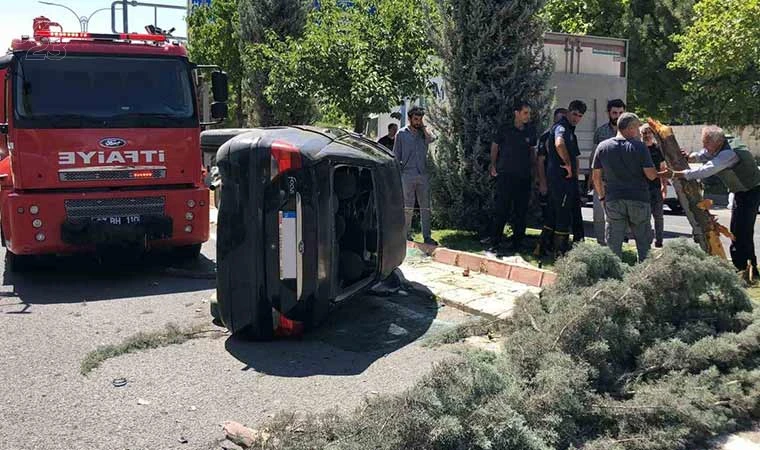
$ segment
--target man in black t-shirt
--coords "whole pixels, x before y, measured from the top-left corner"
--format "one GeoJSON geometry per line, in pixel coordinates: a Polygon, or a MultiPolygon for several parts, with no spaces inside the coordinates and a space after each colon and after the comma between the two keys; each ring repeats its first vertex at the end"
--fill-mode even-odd
{"type": "Polygon", "coordinates": [[[491,176],[496,178],[496,212],[491,235],[491,252],[500,253],[499,247],[503,238],[503,229],[511,213],[512,237],[512,249],[516,251],[520,250],[525,235],[526,219],[531,192],[531,175],[535,166],[535,156],[536,136],[533,127],[528,126],[531,116],[531,106],[526,102],[518,102],[513,109],[514,117],[513,122],[498,135],[491,146],[491,164],[489,170],[491,176]]]}
{"type": "Polygon", "coordinates": [[[395,141],[395,137],[398,130],[398,125],[395,123],[390,123],[387,128],[388,130],[388,134],[379,139],[378,143],[384,146],[390,150],[393,150],[395,141]]]}

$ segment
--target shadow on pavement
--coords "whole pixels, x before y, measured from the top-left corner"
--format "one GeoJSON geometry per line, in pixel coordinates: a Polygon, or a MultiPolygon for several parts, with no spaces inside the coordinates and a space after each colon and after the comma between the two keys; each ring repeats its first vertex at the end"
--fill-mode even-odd
{"type": "MultiPolygon", "coordinates": [[[[143,256],[103,262],[91,256],[82,255],[46,258],[35,262],[32,268],[21,273],[9,271],[7,267],[3,266],[3,297],[16,297],[22,304],[47,304],[87,302],[201,291],[215,288],[215,279],[192,277],[193,273],[204,274],[213,273],[215,263],[204,255],[192,262],[175,260],[169,254],[149,253],[143,256]]],[[[0,258],[5,257],[2,251],[0,258]]]]}
{"type": "Polygon", "coordinates": [[[246,365],[246,369],[270,375],[286,377],[304,377],[316,375],[355,375],[361,373],[375,361],[417,340],[427,333],[452,325],[436,320],[440,306],[432,297],[422,292],[411,292],[404,296],[401,292],[385,297],[367,295],[358,297],[336,309],[323,324],[299,340],[267,342],[249,342],[230,336],[225,345],[228,352],[246,365]]]}

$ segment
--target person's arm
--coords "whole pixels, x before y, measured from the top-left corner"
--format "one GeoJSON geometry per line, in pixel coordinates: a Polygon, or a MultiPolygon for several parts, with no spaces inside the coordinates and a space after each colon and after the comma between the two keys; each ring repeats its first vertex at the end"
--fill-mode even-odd
{"type": "Polygon", "coordinates": [[[537,177],[539,185],[539,191],[542,195],[546,195],[548,191],[548,186],[546,174],[545,169],[545,159],[546,157],[542,155],[537,157],[536,165],[537,177]]]}
{"type": "Polygon", "coordinates": [[[682,177],[688,180],[701,180],[714,175],[723,170],[731,167],[735,165],[739,162],[739,157],[734,151],[724,150],[712,159],[704,163],[700,168],[673,172],[673,177],[682,177]]]}
{"type": "Polygon", "coordinates": [[[393,152],[399,164],[403,164],[403,144],[402,146],[403,135],[397,133],[394,143],[393,148],[393,152]]]}
{"type": "Polygon", "coordinates": [[[603,182],[603,173],[601,168],[594,168],[593,170],[592,177],[595,191],[600,201],[604,201],[606,193],[603,182]]]}
{"type": "Polygon", "coordinates": [[[565,144],[564,138],[560,136],[555,137],[555,147],[559,157],[563,161],[564,165],[562,166],[567,172],[566,178],[572,178],[573,174],[571,161],[569,153],[565,144]]]}
{"type": "Polygon", "coordinates": [[[433,142],[438,138],[432,134],[428,129],[427,126],[423,126],[422,130],[423,130],[424,135],[426,143],[429,144],[433,142]]]}
{"type": "Polygon", "coordinates": [[[497,175],[496,165],[498,157],[499,146],[496,142],[492,142],[491,146],[490,155],[490,159],[491,163],[490,165],[489,172],[492,177],[496,177],[497,175]]]}

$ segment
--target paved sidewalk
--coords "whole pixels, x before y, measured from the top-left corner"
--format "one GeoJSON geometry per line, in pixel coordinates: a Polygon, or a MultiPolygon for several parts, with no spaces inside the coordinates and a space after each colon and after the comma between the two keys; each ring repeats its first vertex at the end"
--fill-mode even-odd
{"type": "Polygon", "coordinates": [[[419,250],[409,249],[404,263],[400,268],[405,278],[409,281],[427,289],[443,301],[451,306],[476,314],[492,318],[504,318],[511,315],[516,298],[526,293],[531,292],[537,294],[541,292],[540,288],[497,277],[484,274],[436,262],[419,250]]]}

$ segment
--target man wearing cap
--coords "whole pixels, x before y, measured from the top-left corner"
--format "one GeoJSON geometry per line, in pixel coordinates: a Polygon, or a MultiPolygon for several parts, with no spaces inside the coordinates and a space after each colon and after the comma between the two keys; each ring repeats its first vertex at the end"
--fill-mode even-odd
{"type": "Polygon", "coordinates": [[[754,274],[758,273],[753,237],[757,214],[760,206],[760,172],[753,156],[746,147],[731,147],[722,129],[716,126],[707,126],[702,129],[702,150],[688,155],[689,162],[704,162],[703,166],[696,169],[672,172],[674,177],[682,177],[688,180],[701,180],[714,175],[720,179],[730,192],[734,194],[730,226],[730,231],[734,234],[735,238],[730,247],[731,260],[738,271],[751,269],[754,274]]]}
{"type": "Polygon", "coordinates": [[[405,230],[408,240],[411,240],[411,225],[416,200],[419,205],[422,231],[424,243],[430,245],[439,245],[431,236],[431,209],[429,178],[427,168],[427,156],[429,144],[435,139],[423,124],[424,109],[418,106],[414,106],[408,112],[408,125],[398,131],[395,140],[393,150],[401,169],[404,197],[405,219],[405,230]]]}

